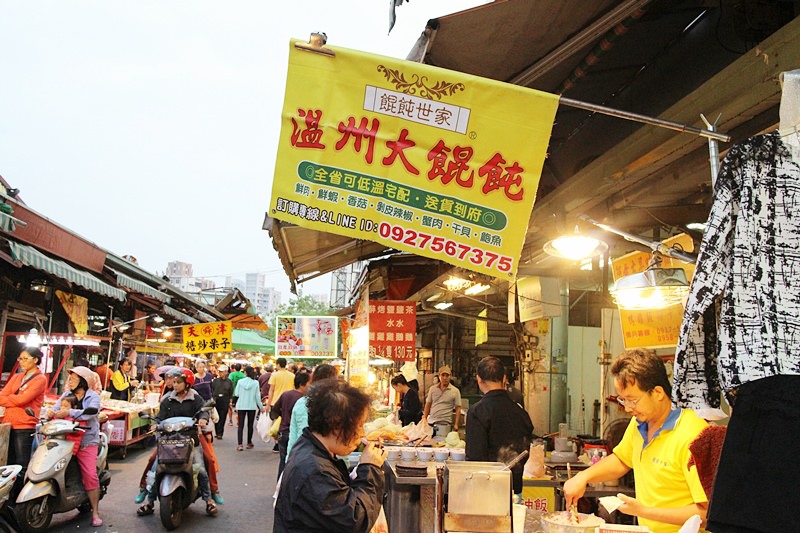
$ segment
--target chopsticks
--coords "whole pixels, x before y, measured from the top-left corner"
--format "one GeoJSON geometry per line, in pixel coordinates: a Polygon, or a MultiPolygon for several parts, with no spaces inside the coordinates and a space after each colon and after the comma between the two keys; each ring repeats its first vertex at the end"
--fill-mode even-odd
{"type": "MultiPolygon", "coordinates": [[[[574,503],[570,506],[569,511],[571,520],[577,525],[579,521],[579,517],[576,509],[576,505],[574,503]]],[[[567,479],[569,480],[571,477],[571,466],[569,462],[567,462],[567,479]]]]}

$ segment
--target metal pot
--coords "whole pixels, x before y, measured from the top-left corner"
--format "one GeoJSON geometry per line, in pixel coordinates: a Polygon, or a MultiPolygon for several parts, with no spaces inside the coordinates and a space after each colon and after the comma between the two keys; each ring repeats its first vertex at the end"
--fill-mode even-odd
{"type": "Polygon", "coordinates": [[[576,524],[565,523],[568,520],[569,514],[565,512],[544,513],[541,518],[541,522],[542,528],[545,533],[594,533],[598,526],[605,524],[605,520],[597,516],[578,513],[580,523],[576,524]]]}

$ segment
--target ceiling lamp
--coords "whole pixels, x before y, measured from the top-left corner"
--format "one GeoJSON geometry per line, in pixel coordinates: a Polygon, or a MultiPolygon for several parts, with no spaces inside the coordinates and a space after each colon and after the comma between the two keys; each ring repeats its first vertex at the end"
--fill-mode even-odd
{"type": "Polygon", "coordinates": [[[437,309],[441,310],[445,310],[451,307],[454,304],[451,302],[440,302],[436,304],[433,306],[437,309]]]}
{"type": "Polygon", "coordinates": [[[471,281],[461,278],[457,276],[451,276],[443,282],[446,288],[451,291],[459,291],[473,284],[471,281]]]}
{"type": "Polygon", "coordinates": [[[464,292],[465,295],[472,295],[472,296],[480,294],[490,289],[492,287],[488,284],[478,283],[467,288],[464,292]]]}
{"type": "Polygon", "coordinates": [[[622,277],[616,283],[614,289],[610,291],[616,304],[622,309],[633,310],[660,309],[683,303],[689,291],[689,286],[684,269],[680,268],[668,268],[652,267],[642,272],[622,277]]]}
{"type": "Polygon", "coordinates": [[[608,247],[604,242],[597,239],[580,234],[579,228],[576,224],[574,234],[561,236],[546,243],[542,248],[547,254],[552,256],[575,261],[594,256],[602,252],[608,247]]]}

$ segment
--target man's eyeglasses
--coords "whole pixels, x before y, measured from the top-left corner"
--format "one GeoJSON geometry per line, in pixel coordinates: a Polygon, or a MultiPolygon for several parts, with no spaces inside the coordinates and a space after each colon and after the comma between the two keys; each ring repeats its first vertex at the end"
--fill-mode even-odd
{"type": "Polygon", "coordinates": [[[638,403],[644,396],[642,396],[635,400],[627,400],[620,396],[618,396],[617,401],[621,406],[626,407],[635,408],[635,407],[638,403]]]}

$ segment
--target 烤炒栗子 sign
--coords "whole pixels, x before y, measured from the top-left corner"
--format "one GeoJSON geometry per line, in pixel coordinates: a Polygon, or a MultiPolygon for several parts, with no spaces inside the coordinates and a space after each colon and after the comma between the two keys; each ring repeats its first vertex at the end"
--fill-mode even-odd
{"type": "Polygon", "coordinates": [[[214,352],[227,352],[232,351],[232,321],[216,322],[186,325],[182,326],[183,352],[190,354],[196,354],[214,352]]]}

